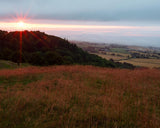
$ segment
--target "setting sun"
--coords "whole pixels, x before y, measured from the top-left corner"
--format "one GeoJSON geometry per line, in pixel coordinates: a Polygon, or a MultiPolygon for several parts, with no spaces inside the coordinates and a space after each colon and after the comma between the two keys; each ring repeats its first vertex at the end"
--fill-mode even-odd
{"type": "Polygon", "coordinates": [[[19,23],[18,21],[18,26],[20,27],[24,27],[24,22],[20,21],[19,23]]]}
{"type": "Polygon", "coordinates": [[[17,23],[17,28],[22,29],[26,28],[26,24],[22,21],[21,21],[17,23]]]}

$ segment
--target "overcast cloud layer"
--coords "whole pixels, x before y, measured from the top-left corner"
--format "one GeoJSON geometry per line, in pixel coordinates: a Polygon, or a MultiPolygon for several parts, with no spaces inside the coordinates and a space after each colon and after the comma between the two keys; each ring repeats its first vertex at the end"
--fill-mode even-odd
{"type": "Polygon", "coordinates": [[[65,28],[58,29],[54,28],[36,28],[36,30],[44,31],[50,34],[55,35],[66,38],[70,40],[75,40],[95,42],[112,43],[116,43],[132,45],[153,46],[160,47],[160,14],[159,16],[160,8],[160,0],[0,0],[0,29],[12,31],[13,27],[9,28],[8,25],[4,25],[3,23],[17,22],[21,20],[27,23],[38,24],[47,24],[54,25],[58,24],[62,26],[65,25],[78,25],[105,26],[117,26],[116,29],[102,28],[93,29],[94,27],[90,29],[81,29],[80,27],[73,29],[72,27],[67,29],[65,28]],[[123,26],[132,28],[124,29],[123,26]],[[26,17],[26,20],[25,20],[21,17],[26,17]],[[118,29],[119,25],[122,29],[118,29]]]}
{"type": "Polygon", "coordinates": [[[160,8],[160,0],[0,0],[0,17],[1,19],[8,18],[11,16],[22,13],[23,15],[27,14],[29,18],[40,19],[50,19],[71,20],[80,20],[101,21],[160,21],[160,14],[159,16],[160,8]]]}

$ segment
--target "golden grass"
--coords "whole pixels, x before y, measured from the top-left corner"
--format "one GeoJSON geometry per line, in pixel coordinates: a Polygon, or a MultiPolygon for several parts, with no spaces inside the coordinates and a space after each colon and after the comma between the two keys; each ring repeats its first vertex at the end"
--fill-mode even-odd
{"type": "Polygon", "coordinates": [[[102,68],[90,66],[53,66],[49,67],[30,67],[11,70],[0,70],[0,128],[51,128],[55,127],[58,128],[138,128],[158,128],[160,124],[160,70],[152,69],[131,70],[123,69],[102,68]]]}
{"type": "Polygon", "coordinates": [[[97,55],[108,60],[113,59],[115,61],[121,60],[122,59],[126,59],[128,57],[122,56],[115,56],[108,54],[110,55],[106,54],[108,55],[100,54],[95,54],[97,55]]]}
{"type": "Polygon", "coordinates": [[[160,66],[160,59],[148,59],[134,58],[126,60],[125,59],[129,58],[127,57],[131,55],[127,54],[119,53],[121,54],[117,53],[122,56],[117,56],[116,52],[115,55],[116,56],[111,55],[112,52],[108,52],[106,55],[98,53],[95,55],[97,55],[108,60],[111,59],[113,59],[115,61],[121,62],[123,63],[124,62],[132,64],[135,66],[138,66],[152,68],[159,68],[160,66]]]}
{"type": "Polygon", "coordinates": [[[154,68],[159,68],[160,66],[160,59],[131,59],[127,60],[119,61],[121,62],[125,62],[130,63],[136,66],[140,66],[152,68],[156,67],[154,68]]]}

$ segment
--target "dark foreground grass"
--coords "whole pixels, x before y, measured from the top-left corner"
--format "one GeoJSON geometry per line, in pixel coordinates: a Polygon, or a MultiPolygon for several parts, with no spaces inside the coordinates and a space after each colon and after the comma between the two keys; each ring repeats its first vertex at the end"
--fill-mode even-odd
{"type": "Polygon", "coordinates": [[[160,124],[160,70],[151,69],[137,70],[114,69],[93,67],[91,66],[55,66],[53,67],[30,67],[11,70],[0,70],[0,128],[159,128],[160,124]]]}

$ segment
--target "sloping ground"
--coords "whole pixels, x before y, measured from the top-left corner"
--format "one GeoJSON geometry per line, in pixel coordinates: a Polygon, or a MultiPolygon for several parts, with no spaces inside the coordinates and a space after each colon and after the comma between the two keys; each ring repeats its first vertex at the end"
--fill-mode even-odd
{"type": "Polygon", "coordinates": [[[17,67],[17,64],[15,63],[10,61],[0,60],[0,69],[2,69],[7,68],[12,69],[17,67]]]}
{"type": "MultiPolygon", "coordinates": [[[[0,60],[0,70],[5,69],[12,69],[19,68],[19,65],[18,67],[17,63],[11,62],[13,61],[0,60]]],[[[22,63],[21,62],[20,67],[25,67],[30,66],[28,63],[22,63]]]]}
{"type": "Polygon", "coordinates": [[[87,52],[78,47],[74,44],[72,44],[67,40],[63,39],[59,37],[48,35],[42,32],[36,31],[17,31],[11,32],[1,31],[0,29],[0,59],[14,61],[12,62],[21,63],[28,63],[34,65],[40,66],[57,65],[73,65],[77,64],[84,65],[91,65],[103,67],[122,68],[127,68],[132,69],[136,68],[132,65],[127,63],[118,63],[108,60],[102,58],[96,55],[90,54],[87,52]]]}
{"type": "Polygon", "coordinates": [[[160,125],[160,70],[152,69],[131,70],[123,69],[100,68],[91,66],[54,66],[50,67],[34,67],[20,68],[13,70],[0,70],[0,127],[7,128],[54,128],[52,127],[61,128],[158,128],[160,125]]]}

